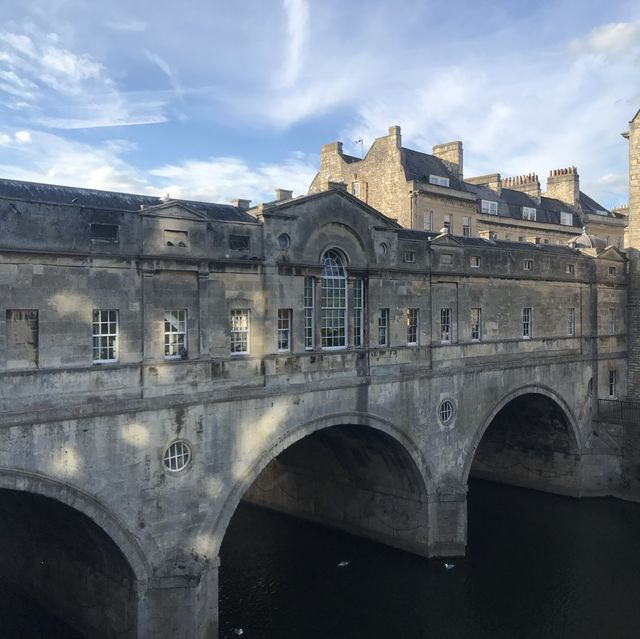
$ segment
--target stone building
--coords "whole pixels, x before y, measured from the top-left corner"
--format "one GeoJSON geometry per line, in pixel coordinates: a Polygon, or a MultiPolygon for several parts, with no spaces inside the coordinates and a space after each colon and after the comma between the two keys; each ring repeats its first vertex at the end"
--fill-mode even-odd
{"type": "Polygon", "coordinates": [[[408,228],[435,231],[446,228],[455,235],[483,236],[507,240],[559,244],[568,241],[581,227],[619,249],[623,249],[626,218],[621,211],[609,211],[580,190],[579,176],[575,167],[553,170],[549,174],[546,193],[542,193],[538,176],[533,174],[504,178],[498,173],[472,178],[463,177],[463,142],[457,141],[434,146],[432,155],[403,147],[400,126],[391,126],[388,136],[376,139],[365,157],[361,159],[344,154],[340,141],[324,145],[321,154],[320,170],[310,186],[309,193],[320,192],[330,182],[343,183],[355,195],[408,228]]]}
{"type": "MultiPolygon", "coordinates": [[[[405,228],[338,185],[298,199],[281,190],[276,201],[250,209],[246,200],[232,206],[0,180],[0,457],[0,572],[11,582],[91,638],[216,639],[219,551],[232,515],[242,499],[430,557],[465,553],[467,523],[466,492],[470,475],[577,497],[604,495],[638,498],[640,487],[631,480],[640,463],[626,415],[627,395],[637,397],[638,312],[634,301],[628,317],[627,255],[592,234],[575,232],[566,246],[405,228]]],[[[629,238],[634,243],[640,204],[638,182],[640,122],[636,116],[629,133],[632,163],[629,238]]],[[[632,269],[638,256],[630,250],[632,269]]]]}

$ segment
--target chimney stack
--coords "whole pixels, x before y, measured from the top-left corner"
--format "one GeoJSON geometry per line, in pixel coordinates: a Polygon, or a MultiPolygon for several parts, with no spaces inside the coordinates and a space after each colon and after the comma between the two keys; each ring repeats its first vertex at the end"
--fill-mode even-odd
{"type": "Polygon", "coordinates": [[[443,161],[448,166],[446,167],[457,176],[459,180],[463,180],[463,146],[461,141],[455,141],[447,143],[439,144],[433,147],[433,155],[443,161]]]}
{"type": "Polygon", "coordinates": [[[575,166],[550,171],[547,181],[547,189],[545,193],[545,197],[555,198],[565,203],[575,209],[579,209],[579,176],[575,166]]]}
{"type": "Polygon", "coordinates": [[[503,186],[500,173],[495,173],[482,176],[467,178],[464,181],[469,184],[488,187],[500,195],[503,186]]]}
{"type": "Polygon", "coordinates": [[[231,202],[232,205],[241,210],[247,210],[250,208],[251,200],[245,199],[233,199],[231,202]]]}
{"type": "Polygon", "coordinates": [[[275,190],[276,200],[277,201],[283,201],[292,199],[293,194],[292,190],[281,189],[279,188],[275,190]]]}
{"type": "Polygon", "coordinates": [[[529,173],[529,174],[518,176],[505,178],[502,184],[504,188],[506,188],[524,193],[533,199],[540,205],[541,199],[541,190],[539,178],[536,173],[529,173]]]}
{"type": "Polygon", "coordinates": [[[388,136],[390,147],[400,149],[402,145],[402,141],[401,128],[400,126],[395,125],[389,127],[389,132],[388,136]]]}

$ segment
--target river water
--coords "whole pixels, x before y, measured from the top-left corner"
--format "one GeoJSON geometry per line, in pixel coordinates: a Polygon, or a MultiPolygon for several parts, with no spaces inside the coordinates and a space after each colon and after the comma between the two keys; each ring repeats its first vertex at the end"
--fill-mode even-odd
{"type": "MultiPolygon", "coordinates": [[[[227,531],[221,555],[221,639],[237,639],[236,629],[243,629],[242,639],[640,639],[640,505],[612,499],[571,499],[475,480],[470,487],[468,503],[469,542],[467,559],[453,559],[454,567],[446,570],[442,559],[425,560],[375,543],[244,504],[240,506],[227,531]]],[[[32,603],[10,591],[0,578],[0,639],[82,639],[32,603]]]]}
{"type": "Polygon", "coordinates": [[[367,541],[244,504],[233,518],[221,552],[221,638],[236,638],[235,628],[247,639],[640,639],[640,505],[612,499],[572,499],[475,480],[470,487],[468,506],[469,530],[467,559],[454,560],[455,566],[447,571],[441,559],[426,560],[367,541]]]}

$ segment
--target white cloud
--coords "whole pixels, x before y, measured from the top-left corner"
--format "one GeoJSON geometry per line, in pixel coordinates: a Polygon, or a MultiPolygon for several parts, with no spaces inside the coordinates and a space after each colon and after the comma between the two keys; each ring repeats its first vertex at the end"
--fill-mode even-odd
{"type": "Polygon", "coordinates": [[[576,54],[593,54],[607,56],[616,56],[633,54],[637,55],[640,49],[640,23],[625,23],[621,22],[602,25],[592,30],[585,38],[572,40],[571,47],[576,54]]]}
{"type": "Polygon", "coordinates": [[[287,88],[293,85],[298,78],[304,61],[304,49],[308,39],[309,19],[309,7],[306,0],[282,0],[287,20],[287,31],[285,41],[287,45],[284,65],[282,73],[282,79],[280,83],[283,88],[287,88]]]}
{"type": "Polygon", "coordinates": [[[166,121],[165,100],[158,94],[138,94],[120,90],[102,63],[87,53],[73,51],[62,43],[62,39],[57,33],[48,33],[37,29],[33,24],[24,24],[22,33],[0,31],[0,92],[12,96],[14,100],[5,100],[4,107],[13,110],[19,110],[29,117],[31,126],[35,123],[52,128],[82,128],[154,123],[166,121]]]}
{"type": "Polygon", "coordinates": [[[15,138],[17,142],[23,144],[27,144],[31,142],[32,140],[31,135],[29,131],[23,131],[17,131],[15,134],[15,138]]]}
{"type": "Polygon", "coordinates": [[[99,189],[158,195],[170,193],[171,197],[225,203],[236,197],[248,198],[256,202],[274,199],[274,189],[279,188],[290,188],[298,195],[305,194],[317,170],[318,157],[294,153],[280,164],[268,163],[253,166],[245,160],[235,157],[220,157],[203,160],[187,160],[144,170],[135,167],[124,158],[134,147],[124,140],[111,140],[97,146],[68,141],[58,136],[36,131],[19,131],[13,134],[0,131],[0,147],[8,148],[7,154],[0,151],[0,175],[7,178],[99,189]]]}

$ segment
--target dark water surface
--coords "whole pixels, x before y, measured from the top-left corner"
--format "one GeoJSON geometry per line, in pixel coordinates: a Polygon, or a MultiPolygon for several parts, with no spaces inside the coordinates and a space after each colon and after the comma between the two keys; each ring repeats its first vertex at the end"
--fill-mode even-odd
{"type": "MultiPolygon", "coordinates": [[[[455,568],[446,571],[442,560],[426,560],[364,540],[243,504],[231,522],[221,553],[221,639],[235,639],[234,628],[242,628],[245,639],[640,639],[640,505],[609,499],[571,499],[484,482],[472,482],[468,498],[469,542],[467,559],[454,560],[455,568]],[[349,561],[347,567],[337,567],[340,561],[349,561]]],[[[79,635],[4,584],[0,574],[0,639],[81,639],[79,635]]]]}
{"type": "Polygon", "coordinates": [[[232,639],[235,627],[244,629],[244,639],[640,639],[640,505],[609,499],[571,499],[484,482],[472,482],[469,495],[469,542],[467,559],[455,560],[455,568],[446,571],[441,560],[426,560],[351,536],[243,504],[232,520],[221,552],[221,639],[232,639]],[[337,567],[340,561],[349,561],[348,567],[337,567]]]}

